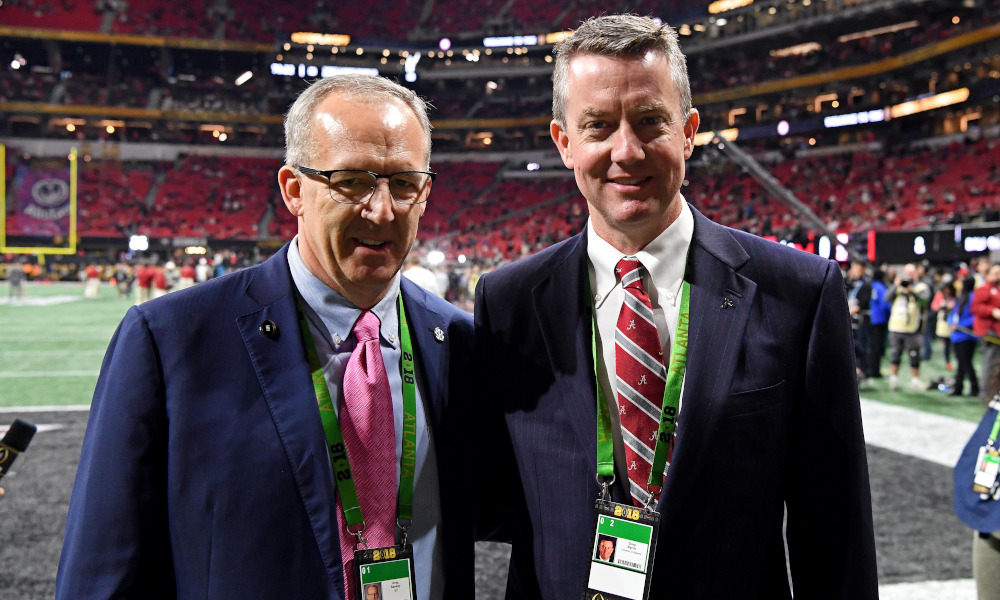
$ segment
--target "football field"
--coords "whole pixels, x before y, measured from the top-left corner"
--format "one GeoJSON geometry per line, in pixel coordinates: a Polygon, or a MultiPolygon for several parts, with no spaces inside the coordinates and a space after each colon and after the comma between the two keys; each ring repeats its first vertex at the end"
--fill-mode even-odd
{"type": "MultiPolygon", "coordinates": [[[[133,302],[117,298],[116,290],[105,284],[98,299],[84,299],[82,284],[26,284],[23,300],[10,301],[6,284],[0,284],[0,434],[17,417],[39,424],[39,431],[27,452],[14,465],[11,474],[0,482],[7,492],[0,500],[0,599],[31,600],[52,597],[65,517],[91,398],[105,350],[118,322],[133,302]]],[[[862,389],[872,486],[874,518],[882,598],[931,599],[939,600],[976,598],[971,582],[971,534],[951,512],[952,483],[950,466],[983,411],[976,400],[968,397],[952,398],[939,391],[915,392],[889,392],[884,379],[862,389]]],[[[477,598],[501,598],[505,578],[506,546],[480,543],[477,548],[477,598]]],[[[922,368],[925,381],[948,376],[940,346],[935,346],[933,359],[922,368]]]]}

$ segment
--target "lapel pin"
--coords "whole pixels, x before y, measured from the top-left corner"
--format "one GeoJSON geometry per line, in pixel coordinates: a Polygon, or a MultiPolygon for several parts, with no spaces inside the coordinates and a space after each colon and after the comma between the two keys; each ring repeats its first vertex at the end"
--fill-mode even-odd
{"type": "Polygon", "coordinates": [[[728,309],[734,307],[734,304],[731,298],[727,296],[728,297],[725,297],[721,307],[723,309],[728,309]]]}
{"type": "Polygon", "coordinates": [[[439,327],[435,327],[433,331],[435,339],[439,342],[443,342],[445,338],[444,331],[439,327]]]}
{"type": "Polygon", "coordinates": [[[267,338],[273,341],[277,341],[281,335],[276,324],[270,320],[265,320],[260,325],[259,329],[267,338]]]}

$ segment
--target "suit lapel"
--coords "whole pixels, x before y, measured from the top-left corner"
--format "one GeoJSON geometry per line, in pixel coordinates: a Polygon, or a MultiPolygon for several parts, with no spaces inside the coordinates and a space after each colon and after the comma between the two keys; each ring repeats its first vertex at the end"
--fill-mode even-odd
{"type": "MultiPolygon", "coordinates": [[[[596,448],[596,391],[593,361],[591,356],[593,319],[590,310],[590,301],[586,294],[589,289],[587,270],[586,235],[578,234],[567,243],[565,251],[553,257],[549,277],[541,281],[532,288],[533,304],[538,324],[555,377],[562,390],[558,396],[565,399],[563,405],[583,448],[596,448]]],[[[596,472],[596,450],[588,453],[596,472]]]]}
{"type": "MultiPolygon", "coordinates": [[[[727,229],[709,220],[692,208],[696,220],[686,277],[691,286],[688,361],[684,384],[677,442],[671,466],[672,471],[691,471],[693,476],[703,452],[712,451],[699,442],[700,434],[713,424],[725,405],[743,344],[744,333],[750,316],[757,284],[736,272],[749,260],[748,254],[727,229]]],[[[668,493],[685,493],[681,488],[671,489],[670,481],[689,481],[683,473],[675,473],[674,477],[667,477],[667,492],[661,495],[660,504],[661,510],[668,493]]]]}
{"type": "Polygon", "coordinates": [[[290,468],[311,523],[322,559],[337,589],[342,589],[342,568],[337,527],[334,515],[335,499],[327,450],[306,355],[304,351],[294,289],[286,259],[287,246],[263,264],[248,286],[246,294],[261,306],[260,310],[240,316],[237,321],[260,382],[262,392],[288,460],[290,468]],[[270,320],[277,328],[277,338],[262,333],[261,324],[270,320]]]}

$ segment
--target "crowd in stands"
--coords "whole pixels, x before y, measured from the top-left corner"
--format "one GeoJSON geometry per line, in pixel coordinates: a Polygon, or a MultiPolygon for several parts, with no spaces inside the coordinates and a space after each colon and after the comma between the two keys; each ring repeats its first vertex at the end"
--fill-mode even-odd
{"type": "MultiPolygon", "coordinates": [[[[281,160],[189,155],[175,162],[136,162],[96,161],[82,164],[79,173],[79,232],[83,237],[116,237],[141,233],[153,237],[203,237],[217,239],[290,239],[296,229],[296,220],[285,208],[274,179],[281,160]]],[[[834,231],[914,228],[936,223],[959,223],[995,217],[1000,201],[1000,138],[958,140],[940,148],[890,149],[880,152],[852,152],[815,157],[781,159],[768,167],[775,177],[834,231]]],[[[438,174],[421,226],[419,239],[443,250],[452,258],[460,254],[486,260],[508,260],[528,254],[580,231],[587,211],[568,170],[540,178],[508,177],[501,162],[442,162],[431,164],[438,174]]],[[[759,235],[794,239],[805,232],[802,218],[763,189],[757,181],[727,161],[700,160],[690,163],[684,196],[714,221],[759,235]]],[[[7,168],[13,189],[18,185],[9,159],[7,168]]],[[[28,233],[9,229],[8,234],[28,233]]]]}
{"type": "MultiPolygon", "coordinates": [[[[113,52],[112,65],[138,63],[143,67],[130,69],[128,78],[118,75],[122,68],[104,69],[99,65],[85,76],[68,56],[67,64],[47,65],[48,74],[35,73],[29,68],[11,72],[0,85],[0,100],[51,102],[60,80],[57,73],[68,68],[73,75],[64,82],[68,103],[255,114],[280,114],[302,87],[282,78],[261,74],[244,87],[233,86],[233,78],[245,69],[200,57],[169,68],[143,48],[128,51],[122,48],[113,52]],[[191,70],[195,81],[179,80],[168,75],[174,68],[191,70]],[[160,88],[160,102],[150,105],[151,89],[160,88]]],[[[988,2],[976,14],[953,23],[950,15],[923,16],[920,26],[847,42],[825,41],[819,50],[805,55],[776,58],[764,53],[755,55],[751,45],[739,46],[725,52],[697,53],[688,57],[694,95],[808,73],[826,72],[844,66],[874,62],[993,23],[1000,17],[1000,7],[988,2]]],[[[212,39],[218,22],[231,28],[253,28],[250,39],[274,43],[274,30],[262,35],[261,27],[279,28],[282,23],[307,23],[320,7],[334,23],[378,23],[382,39],[407,40],[405,23],[418,19],[421,3],[394,5],[391,19],[377,19],[379,12],[389,8],[376,3],[339,3],[330,7],[322,0],[311,10],[310,3],[291,5],[278,16],[266,4],[249,3],[238,11],[213,2],[177,4],[166,0],[132,0],[115,20],[118,33],[154,33],[212,39]],[[127,15],[145,9],[134,22],[127,15]]],[[[430,88],[417,84],[436,106],[435,118],[483,118],[542,115],[548,111],[548,82],[521,78],[507,83],[511,90],[473,105],[470,96],[483,98],[482,79],[466,80],[430,88]]],[[[61,20],[47,21],[61,10],[71,10],[73,14],[96,11],[91,2],[14,0],[3,5],[5,24],[22,25],[21,15],[44,15],[47,27],[58,27],[61,20]]],[[[432,11],[446,31],[450,25],[475,31],[486,15],[496,14],[477,4],[464,10],[449,5],[449,11],[432,11]]],[[[556,9],[542,7],[537,3],[513,2],[510,11],[520,20],[557,18],[556,9]]],[[[584,0],[559,11],[572,21],[602,10],[599,5],[584,0]]],[[[499,52],[492,57],[482,56],[481,66],[504,58],[499,52]]],[[[669,10],[675,7],[649,2],[649,10],[669,10]]],[[[532,64],[541,64],[543,55],[533,55],[532,64]]],[[[961,81],[941,81],[941,85],[961,85],[961,81]]]]}

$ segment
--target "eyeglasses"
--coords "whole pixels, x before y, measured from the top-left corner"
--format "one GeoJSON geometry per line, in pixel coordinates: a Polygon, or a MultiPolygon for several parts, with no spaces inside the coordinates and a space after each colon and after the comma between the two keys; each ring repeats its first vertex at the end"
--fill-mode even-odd
{"type": "Polygon", "coordinates": [[[405,205],[421,204],[428,198],[424,193],[429,185],[436,178],[436,173],[428,171],[404,171],[385,175],[363,170],[319,170],[302,166],[295,166],[301,173],[324,176],[328,181],[331,198],[336,202],[348,204],[365,204],[372,198],[377,185],[377,180],[381,178],[387,179],[391,197],[397,203],[405,205]]]}

